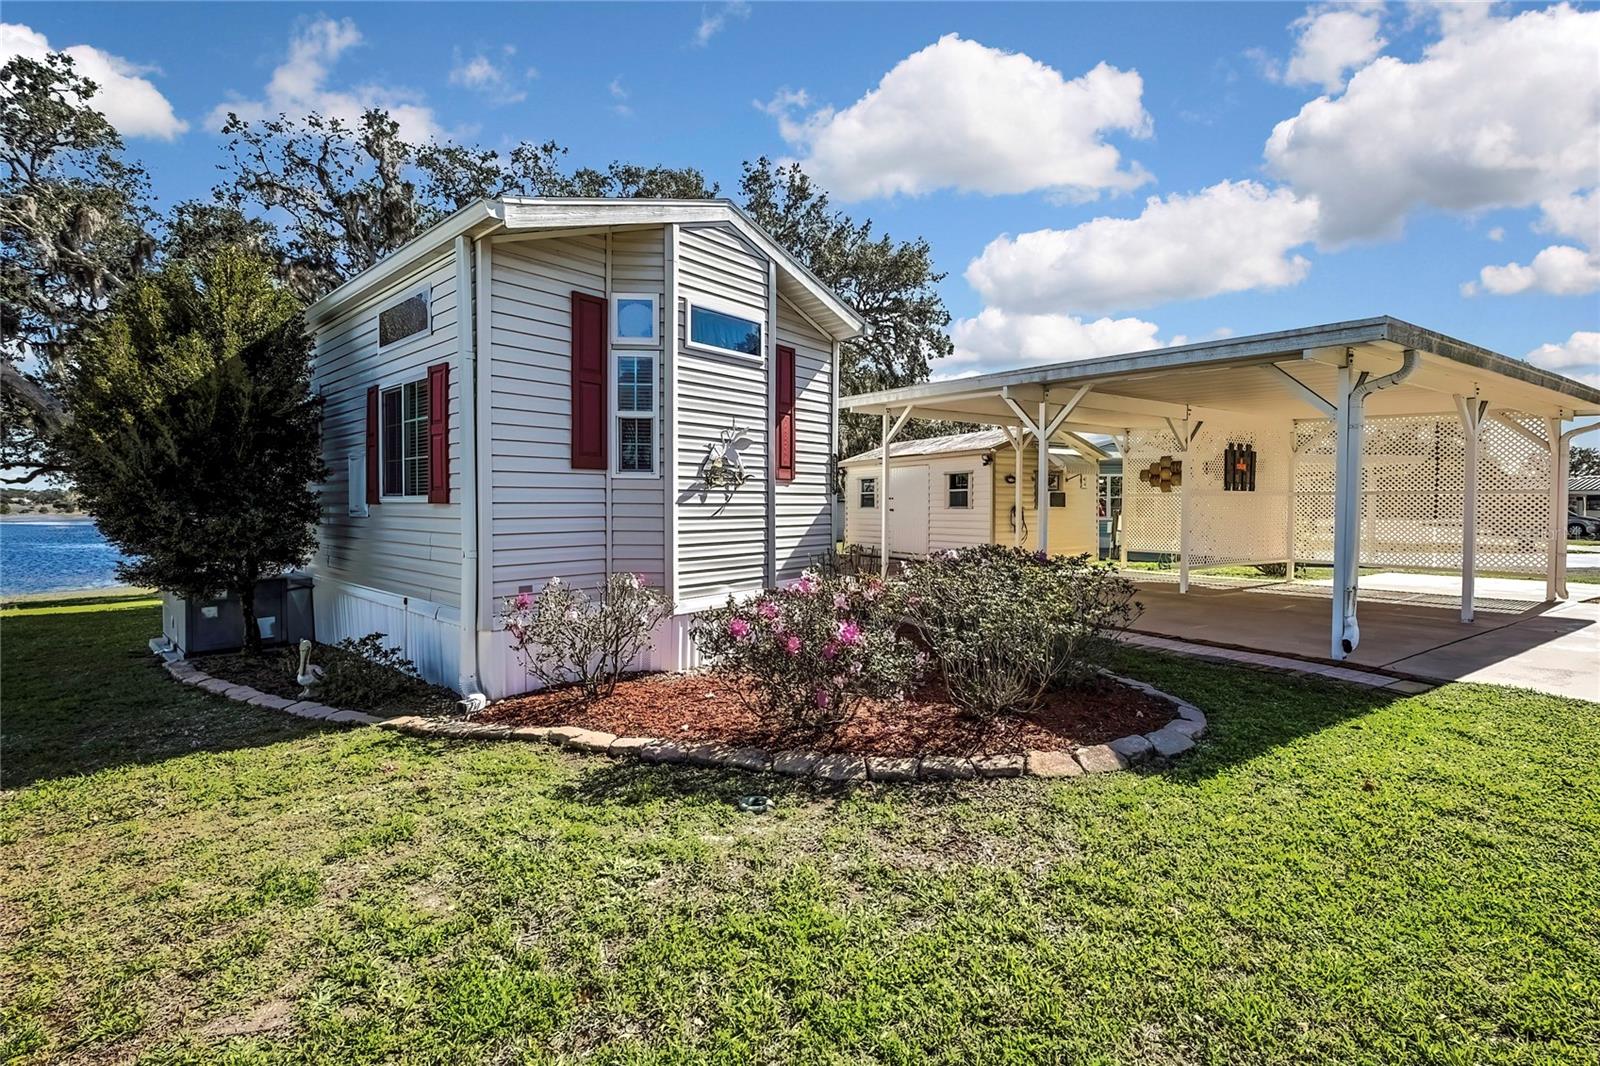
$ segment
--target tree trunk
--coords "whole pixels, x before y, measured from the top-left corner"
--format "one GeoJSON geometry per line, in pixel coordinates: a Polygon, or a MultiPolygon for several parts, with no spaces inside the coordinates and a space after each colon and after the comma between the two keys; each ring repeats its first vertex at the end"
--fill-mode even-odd
{"type": "Polygon", "coordinates": [[[246,650],[256,654],[260,652],[262,643],[259,623],[255,611],[255,581],[247,580],[239,592],[244,628],[244,642],[246,650]]]}

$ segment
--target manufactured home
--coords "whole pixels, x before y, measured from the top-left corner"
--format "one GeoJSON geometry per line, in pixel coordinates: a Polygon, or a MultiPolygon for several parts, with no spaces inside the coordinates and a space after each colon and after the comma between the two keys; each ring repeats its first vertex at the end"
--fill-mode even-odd
{"type": "Polygon", "coordinates": [[[696,612],[799,574],[834,543],[830,487],[840,344],[864,330],[863,319],[727,201],[502,199],[467,206],[311,305],[306,316],[315,339],[314,388],[324,401],[325,483],[319,548],[311,564],[318,640],[384,633],[435,683],[496,698],[533,687],[496,625],[500,604],[555,577],[596,588],[610,572],[633,572],[666,591],[676,607],[643,668],[678,669],[695,665],[688,627],[696,612]]]}
{"type": "MultiPolygon", "coordinates": [[[[886,480],[881,447],[840,461],[845,492],[845,541],[881,550],[886,526],[891,557],[903,558],[984,543],[1035,547],[1039,505],[1037,447],[1032,438],[1006,428],[890,443],[886,480]]],[[[1105,453],[1081,437],[1073,437],[1071,446],[1054,445],[1049,449],[1047,548],[1053,555],[1097,552],[1098,463],[1105,453]]]]}

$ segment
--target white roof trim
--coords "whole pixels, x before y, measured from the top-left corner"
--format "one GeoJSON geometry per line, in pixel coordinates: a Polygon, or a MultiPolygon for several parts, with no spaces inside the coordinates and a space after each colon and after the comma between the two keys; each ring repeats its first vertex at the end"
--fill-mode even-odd
{"type": "Polygon", "coordinates": [[[314,325],[329,317],[357,296],[384,283],[454,241],[456,237],[483,226],[486,232],[502,224],[503,210],[497,201],[480,200],[466,206],[429,228],[371,267],[358,273],[310,304],[305,313],[307,324],[314,325]]]}
{"type": "Polygon", "coordinates": [[[590,226],[714,223],[731,225],[749,242],[779,265],[780,270],[809,292],[844,328],[829,335],[841,340],[858,336],[866,330],[868,323],[784,249],[731,201],[594,198],[512,198],[480,200],[463,208],[428,229],[378,263],[351,278],[310,305],[306,313],[307,322],[313,325],[331,316],[352,299],[390,279],[453,240],[482,226],[485,232],[502,228],[509,233],[590,226]]]}

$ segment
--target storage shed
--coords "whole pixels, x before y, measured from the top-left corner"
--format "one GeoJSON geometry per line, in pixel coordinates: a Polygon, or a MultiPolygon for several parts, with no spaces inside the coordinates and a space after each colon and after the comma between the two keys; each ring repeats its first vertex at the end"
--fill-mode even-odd
{"type": "MultiPolygon", "coordinates": [[[[1029,436],[1006,429],[994,429],[891,443],[887,492],[882,491],[882,449],[875,449],[840,461],[846,497],[844,539],[852,544],[881,548],[883,531],[880,510],[887,509],[890,556],[902,558],[983,543],[1033,546],[1039,507],[1037,446],[1029,436]]],[[[1079,439],[1074,446],[1060,445],[1050,448],[1048,550],[1056,554],[1094,553],[1097,549],[1096,490],[1100,450],[1079,439]]]]}

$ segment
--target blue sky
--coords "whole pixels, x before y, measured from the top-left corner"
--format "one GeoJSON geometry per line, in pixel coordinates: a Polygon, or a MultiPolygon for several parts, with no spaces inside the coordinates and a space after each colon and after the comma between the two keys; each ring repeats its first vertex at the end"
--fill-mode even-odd
{"type": "Polygon", "coordinates": [[[834,192],[837,205],[899,237],[926,236],[940,266],[960,354],[948,374],[1389,313],[1598,383],[1600,371],[1600,12],[1581,7],[1247,4],[753,4],[551,5],[35,4],[6,4],[5,51],[68,47],[109,83],[107,109],[167,203],[207,192],[223,157],[217,110],[395,105],[412,130],[495,147],[554,138],[578,165],[623,161],[696,165],[731,190],[744,158],[797,157],[834,192]]]}

